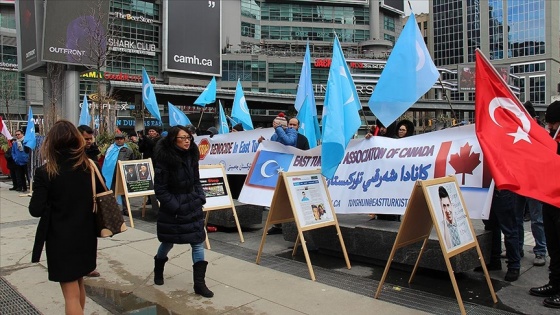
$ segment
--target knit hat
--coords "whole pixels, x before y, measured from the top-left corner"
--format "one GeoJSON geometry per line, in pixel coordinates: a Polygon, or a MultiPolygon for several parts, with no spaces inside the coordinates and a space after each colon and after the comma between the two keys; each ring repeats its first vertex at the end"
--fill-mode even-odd
{"type": "Polygon", "coordinates": [[[548,106],[545,115],[545,121],[548,123],[553,123],[560,122],[560,101],[555,101],[548,106]]]}
{"type": "Polygon", "coordinates": [[[219,133],[217,128],[212,126],[213,127],[209,127],[207,130],[207,132],[211,135],[215,135],[219,133]]]}
{"type": "Polygon", "coordinates": [[[280,112],[276,118],[274,120],[275,123],[279,123],[281,126],[286,127],[288,126],[287,121],[283,112],[280,112]]]}
{"type": "Polygon", "coordinates": [[[119,132],[117,133],[116,133],[114,137],[115,139],[120,138],[125,138],[123,134],[119,132]]]}

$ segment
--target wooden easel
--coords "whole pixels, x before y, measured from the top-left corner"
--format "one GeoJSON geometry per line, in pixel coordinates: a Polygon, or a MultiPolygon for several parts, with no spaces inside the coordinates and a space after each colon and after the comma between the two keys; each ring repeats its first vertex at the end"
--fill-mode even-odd
{"type": "Polygon", "coordinates": [[[151,159],[121,161],[117,161],[117,168],[115,174],[115,183],[114,192],[116,197],[123,195],[126,203],[131,227],[134,228],[134,224],[132,216],[129,198],[136,197],[143,197],[142,216],[143,218],[145,215],[146,197],[155,194],[153,187],[154,183],[153,181],[154,175],[153,165],[151,159]],[[127,182],[126,175],[126,170],[129,167],[133,167],[136,172],[137,179],[133,182],[127,182]],[[142,165],[146,165],[150,176],[149,179],[142,180],[138,177],[139,175],[138,170],[142,165]]]}
{"type": "Polygon", "coordinates": [[[334,225],[336,229],[346,263],[348,269],[352,269],[350,263],[334,209],[325,181],[319,169],[310,171],[288,172],[284,172],[279,176],[273,197],[271,206],[264,229],[260,245],[257,256],[256,263],[260,264],[261,255],[266,239],[268,229],[274,224],[285,223],[295,221],[298,230],[298,234],[292,255],[295,255],[298,245],[301,244],[303,249],[311,279],[315,281],[316,279],[310,259],[303,232],[334,225]],[[327,214],[326,219],[309,219],[311,208],[307,207],[307,203],[300,202],[298,192],[310,187],[311,203],[318,204],[321,202],[324,207],[327,214]]]}
{"type": "MultiPolygon", "coordinates": [[[[206,203],[203,209],[206,213],[204,225],[206,231],[210,211],[232,209],[233,215],[241,242],[244,243],[244,239],[237,214],[237,213],[231,194],[224,167],[223,165],[218,164],[216,165],[200,165],[199,167],[201,183],[206,196],[206,203]]],[[[211,249],[208,236],[206,238],[206,243],[207,249],[211,249]]]]}
{"type": "Polygon", "coordinates": [[[394,256],[397,249],[422,241],[423,243],[409,280],[411,284],[417,270],[420,260],[425,249],[432,229],[435,225],[440,245],[456,297],[462,314],[466,313],[460,293],[450,261],[450,258],[473,248],[476,248],[493,301],[497,304],[497,298],[481,251],[461,193],[457,184],[455,176],[449,176],[447,177],[423,181],[418,181],[414,187],[406,210],[394,244],[378,287],[375,294],[376,300],[380,294],[394,256]],[[460,203],[465,215],[463,219],[468,226],[472,240],[463,242],[459,245],[450,248],[449,244],[446,244],[439,217],[441,212],[437,195],[434,196],[434,187],[438,187],[445,183],[450,183],[454,184],[458,198],[456,201],[460,203]]]}

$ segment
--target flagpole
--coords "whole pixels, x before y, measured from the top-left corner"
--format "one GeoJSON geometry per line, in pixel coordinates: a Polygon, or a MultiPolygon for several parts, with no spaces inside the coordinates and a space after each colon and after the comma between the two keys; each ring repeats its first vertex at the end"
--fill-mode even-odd
{"type": "Polygon", "coordinates": [[[366,132],[369,132],[370,127],[364,111],[362,108],[362,115],[365,121],[366,125],[366,132]]]}
{"type": "Polygon", "coordinates": [[[440,77],[438,77],[438,80],[442,89],[442,93],[445,97],[450,107],[452,116],[453,119],[457,119],[454,109],[447,95],[444,90],[443,85],[443,84],[440,77]]]}
{"type": "Polygon", "coordinates": [[[199,121],[197,127],[198,130],[200,126],[200,124],[203,116],[204,108],[206,107],[202,106],[204,107],[201,107],[201,111],[199,121]]]}

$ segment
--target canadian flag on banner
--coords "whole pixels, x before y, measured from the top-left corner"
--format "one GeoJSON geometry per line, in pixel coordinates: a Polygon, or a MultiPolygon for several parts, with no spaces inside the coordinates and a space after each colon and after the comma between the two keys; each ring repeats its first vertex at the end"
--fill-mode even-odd
{"type": "Polygon", "coordinates": [[[3,122],[2,117],[0,117],[0,133],[4,135],[8,140],[11,140],[13,138],[9,131],[7,127],[3,122]]]}
{"type": "Polygon", "coordinates": [[[557,173],[551,177],[551,171],[557,172],[560,168],[560,155],[557,155],[557,143],[553,140],[545,129],[540,126],[529,116],[520,102],[482,53],[477,49],[476,54],[476,97],[475,102],[476,134],[498,189],[504,189],[560,207],[560,183],[557,173]]]}

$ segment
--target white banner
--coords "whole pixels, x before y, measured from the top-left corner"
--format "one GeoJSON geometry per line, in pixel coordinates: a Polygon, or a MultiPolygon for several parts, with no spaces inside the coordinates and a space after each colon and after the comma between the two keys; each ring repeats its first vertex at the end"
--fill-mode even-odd
{"type": "MultiPolygon", "coordinates": [[[[475,134],[474,124],[424,134],[401,139],[378,137],[352,140],[349,145],[333,179],[327,181],[328,187],[336,213],[367,213],[404,214],[415,181],[455,175],[460,186],[471,218],[487,218],[491,194],[488,193],[491,182],[491,176],[488,168],[483,166],[483,155],[475,134]]],[[[274,142],[264,141],[259,148],[251,167],[238,201],[245,203],[266,206],[271,203],[279,172],[289,172],[302,170],[319,169],[321,165],[321,147],[303,151],[274,142]]]]}
{"type": "Polygon", "coordinates": [[[227,174],[248,174],[252,162],[259,146],[258,140],[260,135],[269,140],[274,132],[274,128],[267,128],[238,132],[233,132],[226,134],[219,134],[212,137],[205,135],[195,137],[195,142],[199,146],[200,158],[199,164],[203,165],[216,164],[223,164],[227,174]]]}

